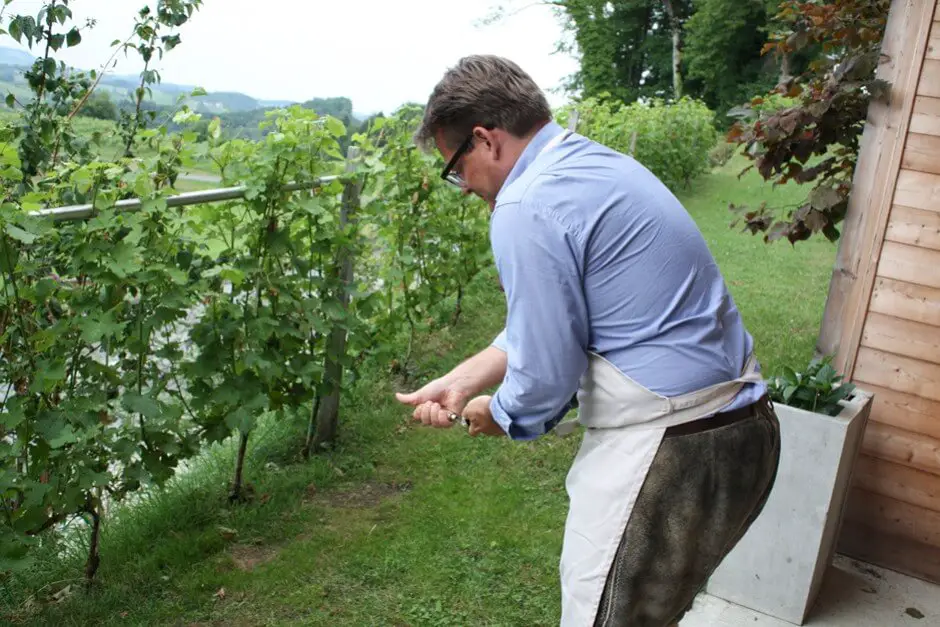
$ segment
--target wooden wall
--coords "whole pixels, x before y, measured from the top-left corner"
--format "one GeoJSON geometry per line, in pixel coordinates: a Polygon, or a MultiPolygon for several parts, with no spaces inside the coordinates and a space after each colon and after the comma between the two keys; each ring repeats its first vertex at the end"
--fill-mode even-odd
{"type": "Polygon", "coordinates": [[[838,551],[902,572],[940,583],[940,7],[935,0],[895,0],[882,49],[887,56],[878,73],[893,84],[890,103],[871,107],[862,144],[854,189],[820,337],[820,352],[836,352],[838,365],[851,381],[876,395],[846,512],[838,551]]]}

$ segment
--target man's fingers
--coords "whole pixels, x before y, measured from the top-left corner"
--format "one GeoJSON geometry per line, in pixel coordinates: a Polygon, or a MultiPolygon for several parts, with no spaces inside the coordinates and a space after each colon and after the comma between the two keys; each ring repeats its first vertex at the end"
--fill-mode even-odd
{"type": "Polygon", "coordinates": [[[476,416],[468,417],[469,426],[468,427],[468,435],[475,437],[482,432],[481,428],[480,423],[476,416]]]}
{"type": "Polygon", "coordinates": [[[417,406],[413,413],[414,420],[421,423],[426,426],[431,426],[439,428],[447,428],[453,425],[451,418],[453,412],[436,402],[430,401],[426,401],[417,406]]]}
{"type": "Polygon", "coordinates": [[[451,419],[452,412],[445,408],[439,408],[434,417],[434,425],[441,428],[446,428],[451,427],[454,423],[451,419]]]}
{"type": "Polygon", "coordinates": [[[415,412],[416,419],[425,425],[430,425],[432,413],[432,407],[435,403],[428,401],[419,405],[415,412]]]}
{"type": "Polygon", "coordinates": [[[421,401],[421,397],[419,392],[414,392],[410,393],[396,393],[396,399],[400,402],[404,404],[413,405],[418,405],[421,401]]]}

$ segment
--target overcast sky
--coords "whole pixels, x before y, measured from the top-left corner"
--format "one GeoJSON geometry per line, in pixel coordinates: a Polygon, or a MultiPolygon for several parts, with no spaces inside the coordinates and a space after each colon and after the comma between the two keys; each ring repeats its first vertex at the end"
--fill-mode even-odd
{"type": "MultiPolygon", "coordinates": [[[[201,86],[210,91],[239,91],[260,99],[306,100],[315,97],[347,96],[357,112],[391,111],[406,101],[424,102],[442,73],[463,55],[475,53],[499,54],[517,61],[547,92],[578,68],[572,57],[552,52],[562,33],[559,21],[548,7],[534,6],[489,27],[475,25],[499,0],[206,0],[191,22],[181,29],[182,45],[167,55],[159,66],[163,81],[201,86]]],[[[73,0],[70,5],[79,24],[91,16],[98,22],[76,49],[63,51],[60,58],[75,67],[98,69],[111,56],[111,41],[129,36],[136,12],[147,0],[73,0]]],[[[42,4],[39,0],[14,0],[6,13],[36,13],[42,4]]],[[[121,56],[114,73],[138,73],[140,62],[121,56]]],[[[564,96],[547,93],[553,105],[561,104],[564,96]]],[[[17,46],[9,36],[1,37],[2,45],[17,46]]]]}

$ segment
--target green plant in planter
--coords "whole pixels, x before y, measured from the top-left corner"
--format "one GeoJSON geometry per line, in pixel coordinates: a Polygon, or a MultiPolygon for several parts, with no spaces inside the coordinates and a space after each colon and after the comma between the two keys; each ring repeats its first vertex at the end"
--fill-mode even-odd
{"type": "Polygon", "coordinates": [[[840,401],[848,398],[855,389],[854,384],[842,382],[842,378],[831,364],[831,355],[823,358],[814,358],[803,373],[784,366],[784,375],[768,379],[768,390],[772,401],[793,407],[831,416],[838,414],[841,409],[840,401]]]}

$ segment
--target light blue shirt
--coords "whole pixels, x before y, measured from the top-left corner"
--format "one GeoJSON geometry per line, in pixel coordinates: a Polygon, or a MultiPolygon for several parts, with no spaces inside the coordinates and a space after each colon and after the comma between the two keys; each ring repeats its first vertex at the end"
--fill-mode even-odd
{"type": "MultiPolygon", "coordinates": [[[[518,160],[498,194],[490,226],[492,250],[507,301],[506,327],[493,344],[508,353],[507,374],[490,403],[494,419],[512,439],[531,440],[547,433],[567,414],[588,364],[588,351],[601,355],[642,386],[663,396],[676,396],[740,377],[753,345],[717,265],[693,219],[667,187],[637,161],[551,122],[537,133],[518,160]]],[[[725,410],[753,403],[766,391],[765,383],[748,383],[725,410]]]]}

